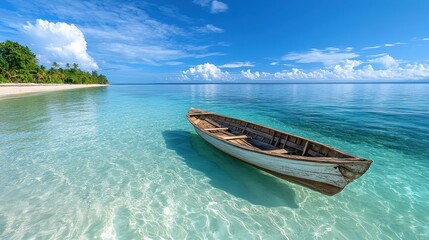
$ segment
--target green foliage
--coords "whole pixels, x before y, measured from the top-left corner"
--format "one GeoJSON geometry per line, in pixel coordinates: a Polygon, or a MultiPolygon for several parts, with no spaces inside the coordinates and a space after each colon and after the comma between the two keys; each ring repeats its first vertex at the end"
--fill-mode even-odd
{"type": "Polygon", "coordinates": [[[0,83],[7,83],[8,82],[6,78],[4,76],[0,74],[0,83]]]}
{"type": "Polygon", "coordinates": [[[24,69],[32,71],[36,70],[38,67],[36,56],[31,51],[28,47],[20,45],[19,43],[10,41],[9,40],[0,44],[0,55],[9,65],[9,69],[16,70],[24,69]]]}
{"type": "Polygon", "coordinates": [[[10,82],[11,83],[55,83],[59,84],[63,83],[70,84],[108,84],[107,77],[94,71],[90,73],[78,69],[78,64],[73,63],[73,69],[69,63],[66,64],[66,69],[62,69],[58,63],[54,62],[51,68],[47,70],[44,66],[38,66],[35,54],[27,47],[23,46],[18,43],[10,41],[0,43],[0,83],[10,82]]]}
{"type": "Polygon", "coordinates": [[[7,61],[5,59],[1,58],[0,59],[0,75],[4,75],[6,72],[8,68],[9,70],[9,65],[7,61]]]}

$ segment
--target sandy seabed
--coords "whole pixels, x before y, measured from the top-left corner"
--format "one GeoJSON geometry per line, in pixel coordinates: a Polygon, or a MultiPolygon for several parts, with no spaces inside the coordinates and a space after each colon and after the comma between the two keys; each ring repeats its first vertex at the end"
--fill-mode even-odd
{"type": "Polygon", "coordinates": [[[10,83],[12,84],[6,83],[8,84],[0,84],[0,99],[10,97],[24,96],[30,94],[57,91],[76,89],[84,88],[99,87],[105,87],[109,85],[101,84],[22,84],[10,83]]]}

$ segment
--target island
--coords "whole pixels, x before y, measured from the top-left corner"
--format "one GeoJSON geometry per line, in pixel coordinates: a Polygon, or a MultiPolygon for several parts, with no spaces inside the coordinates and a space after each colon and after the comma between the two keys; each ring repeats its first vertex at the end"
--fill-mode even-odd
{"type": "Polygon", "coordinates": [[[51,67],[48,70],[44,65],[39,65],[36,56],[28,47],[12,41],[8,40],[0,43],[0,98],[10,96],[33,93],[53,91],[81,88],[107,86],[109,82],[106,76],[98,73],[97,71],[87,72],[80,69],[77,63],[70,64],[68,62],[63,69],[58,62],[53,62],[51,67]]]}

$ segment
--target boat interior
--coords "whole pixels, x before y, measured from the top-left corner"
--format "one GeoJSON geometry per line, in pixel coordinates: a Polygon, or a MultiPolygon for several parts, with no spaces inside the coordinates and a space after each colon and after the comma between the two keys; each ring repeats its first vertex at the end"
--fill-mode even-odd
{"type": "Polygon", "coordinates": [[[233,144],[239,145],[253,150],[260,151],[271,154],[286,155],[294,155],[312,157],[347,158],[355,158],[334,148],[293,135],[248,122],[215,114],[195,112],[188,114],[188,117],[199,129],[233,144]]]}

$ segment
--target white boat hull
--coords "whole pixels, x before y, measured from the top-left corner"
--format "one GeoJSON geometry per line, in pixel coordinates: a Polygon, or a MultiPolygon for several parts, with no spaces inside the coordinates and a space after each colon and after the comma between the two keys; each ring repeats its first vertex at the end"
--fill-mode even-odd
{"type": "Polygon", "coordinates": [[[311,188],[313,184],[317,184],[319,189],[321,185],[326,184],[330,187],[337,188],[339,192],[349,183],[341,172],[339,164],[334,163],[318,162],[302,161],[273,156],[259,153],[235,146],[224,142],[196,128],[195,127],[196,132],[204,139],[215,147],[224,152],[247,163],[262,169],[263,170],[275,175],[311,188]]]}

